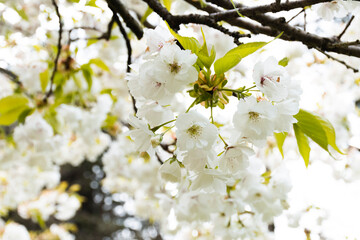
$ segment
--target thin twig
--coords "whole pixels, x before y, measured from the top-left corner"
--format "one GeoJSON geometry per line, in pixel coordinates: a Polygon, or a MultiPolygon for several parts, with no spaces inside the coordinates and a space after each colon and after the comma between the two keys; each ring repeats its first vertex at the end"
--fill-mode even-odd
{"type": "Polygon", "coordinates": [[[19,79],[18,75],[17,75],[9,70],[5,69],[0,67],[0,73],[1,73],[7,76],[10,80],[18,85],[20,86],[18,87],[22,87],[22,83],[19,80],[19,79]]]}
{"type": "Polygon", "coordinates": [[[304,12],[304,10],[303,8],[300,12],[295,15],[290,19],[285,23],[289,23],[290,22],[303,12],[304,12]]]}
{"type": "Polygon", "coordinates": [[[156,151],[155,154],[159,163],[162,165],[164,163],[161,159],[158,153],[156,151]]]}
{"type": "Polygon", "coordinates": [[[306,21],[307,14],[306,16],[306,11],[304,8],[304,28],[303,26],[304,31],[306,31],[307,19],[306,21]]]}
{"type": "MultiPolygon", "coordinates": [[[[127,35],[126,31],[121,22],[119,18],[116,13],[115,11],[113,17],[113,18],[117,24],[122,35],[125,41],[127,49],[127,56],[128,54],[127,63],[127,73],[130,73],[130,66],[132,62],[132,57],[131,59],[132,54],[132,50],[131,43],[127,35]]],[[[131,95],[132,101],[133,109],[135,113],[136,114],[138,110],[136,106],[136,101],[132,94],[129,91],[130,97],[131,95]]]]}
{"type": "MultiPolygon", "coordinates": [[[[75,29],[76,28],[71,29],[69,32],[69,37],[68,44],[70,44],[72,42],[80,40],[101,40],[103,39],[107,41],[110,39],[113,25],[115,21],[114,18],[112,18],[108,25],[107,29],[108,30],[101,35],[102,36],[96,37],[78,38],[73,38],[73,40],[70,36],[71,31],[75,29]]],[[[87,28],[87,30],[94,30],[96,29],[91,28],[87,28]]],[[[95,30],[97,31],[97,29],[95,30]]]]}
{"type": "Polygon", "coordinates": [[[359,72],[359,70],[351,66],[350,66],[345,62],[341,60],[330,55],[318,48],[316,48],[316,49],[330,59],[331,59],[338,62],[342,64],[347,68],[350,69],[355,73],[359,72]]]}
{"type": "Polygon", "coordinates": [[[62,47],[61,40],[62,40],[63,24],[62,19],[60,14],[58,4],[57,6],[56,0],[52,0],[52,3],[55,8],[56,13],[59,19],[59,29],[58,34],[57,53],[54,62],[54,67],[50,80],[50,88],[48,92],[45,96],[43,100],[46,104],[48,98],[53,92],[53,88],[54,78],[58,68],[58,62],[60,55],[62,47]]]}
{"type": "Polygon", "coordinates": [[[349,21],[346,25],[343,31],[338,35],[337,39],[339,39],[340,41],[341,38],[345,33],[354,19],[355,17],[353,14],[349,21]]]}

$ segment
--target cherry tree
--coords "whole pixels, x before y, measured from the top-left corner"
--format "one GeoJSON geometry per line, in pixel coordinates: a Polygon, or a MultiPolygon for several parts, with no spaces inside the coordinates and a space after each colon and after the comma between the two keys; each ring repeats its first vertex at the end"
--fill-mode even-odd
{"type": "Polygon", "coordinates": [[[338,0],[249,1],[221,0],[18,0],[14,1],[0,0],[0,240],[32,239],[255,239],[355,239],[360,233],[354,225],[357,209],[356,194],[360,172],[360,118],[359,114],[360,80],[358,69],[360,62],[359,2],[338,0]],[[344,216],[348,227],[335,231],[344,216]]]}

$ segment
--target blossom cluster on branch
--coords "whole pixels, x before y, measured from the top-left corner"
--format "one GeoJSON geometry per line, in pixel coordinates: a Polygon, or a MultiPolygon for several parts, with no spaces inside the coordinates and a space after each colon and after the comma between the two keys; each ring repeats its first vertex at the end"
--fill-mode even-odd
{"type": "MultiPolygon", "coordinates": [[[[16,239],[33,240],[49,239],[72,240],[77,236],[76,217],[82,206],[93,200],[80,195],[82,185],[67,179],[64,168],[78,169],[86,162],[101,166],[104,176],[100,174],[102,190],[110,195],[126,194],[130,197],[124,204],[127,213],[156,224],[163,239],[286,239],[283,229],[300,229],[302,239],[333,238],[332,228],[322,229],[321,223],[327,219],[326,210],[311,203],[299,202],[294,195],[298,189],[296,172],[320,164],[331,170],[334,178],[354,183],[360,176],[359,114],[358,105],[360,78],[358,71],[360,51],[357,13],[360,7],[357,1],[325,0],[268,1],[108,0],[90,0],[0,1],[0,240],[16,239]],[[317,219],[317,223],[310,225],[304,219],[317,219]]],[[[349,232],[340,237],[353,237],[349,232]]]]}

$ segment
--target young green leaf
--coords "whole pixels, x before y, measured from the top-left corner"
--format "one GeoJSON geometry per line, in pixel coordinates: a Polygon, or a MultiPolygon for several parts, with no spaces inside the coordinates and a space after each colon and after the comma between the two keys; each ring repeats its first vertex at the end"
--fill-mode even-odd
{"type": "Polygon", "coordinates": [[[336,144],[336,138],[335,131],[333,127],[329,121],[318,115],[301,109],[298,114],[294,116],[298,121],[297,125],[301,130],[303,132],[315,142],[328,152],[328,148],[329,144],[333,149],[342,154],[343,154],[339,149],[336,144]]]}
{"type": "Polygon", "coordinates": [[[20,123],[24,123],[27,116],[31,115],[35,110],[34,108],[25,108],[25,111],[24,109],[20,115],[19,114],[18,121],[20,123]]]}
{"type": "Polygon", "coordinates": [[[266,42],[251,42],[253,43],[249,43],[243,44],[229,51],[221,58],[216,61],[214,65],[215,73],[218,75],[224,73],[237,65],[242,59],[243,58],[253,53],[267,44],[266,42]]]}
{"type": "Polygon", "coordinates": [[[196,53],[199,59],[204,66],[209,69],[214,61],[216,56],[216,52],[215,51],[214,46],[212,46],[211,52],[209,56],[207,45],[205,36],[203,30],[201,29],[202,34],[204,41],[203,45],[201,47],[197,53],[196,53]]]}
{"type": "Polygon", "coordinates": [[[39,74],[41,88],[43,93],[44,91],[45,93],[49,80],[49,72],[47,68],[45,71],[39,74]]]}
{"type": "Polygon", "coordinates": [[[4,125],[6,126],[10,125],[16,121],[24,110],[28,109],[28,100],[25,96],[18,94],[13,94],[15,95],[8,96],[4,98],[0,99],[0,125],[4,125]]]}
{"type": "Polygon", "coordinates": [[[90,91],[92,86],[92,69],[91,69],[89,64],[85,64],[81,66],[81,70],[86,81],[88,85],[88,91],[90,91]]]}
{"type": "Polygon", "coordinates": [[[183,47],[185,49],[191,50],[195,54],[200,50],[201,46],[197,39],[193,37],[184,37],[178,34],[174,31],[168,26],[168,28],[170,32],[179,42],[183,47]]]}
{"type": "Polygon", "coordinates": [[[284,67],[286,67],[288,65],[289,59],[286,57],[285,57],[279,61],[278,64],[284,67]]]}
{"type": "Polygon", "coordinates": [[[106,64],[99,58],[93,58],[95,59],[91,59],[89,62],[89,64],[93,64],[100,68],[101,69],[105,71],[109,72],[110,70],[106,64]]]}
{"type": "Polygon", "coordinates": [[[18,94],[14,94],[0,99],[0,114],[4,114],[17,108],[19,108],[27,105],[29,101],[24,95],[18,94]]]}
{"type": "Polygon", "coordinates": [[[96,0],[88,0],[86,4],[85,5],[85,6],[89,6],[98,8],[100,7],[96,4],[96,0]]]}
{"type": "Polygon", "coordinates": [[[287,132],[275,133],[274,131],[274,136],[276,140],[278,148],[283,158],[284,158],[283,149],[283,145],[286,138],[288,134],[287,132]]]}
{"type": "Polygon", "coordinates": [[[233,6],[237,13],[240,17],[244,17],[237,9],[237,8],[234,2],[232,1],[234,0],[230,0],[233,6]]]}
{"type": "Polygon", "coordinates": [[[29,21],[29,19],[24,9],[25,8],[15,8],[17,7],[13,8],[23,20],[28,21],[29,21]]]}
{"type": "Polygon", "coordinates": [[[172,0],[162,0],[165,7],[168,11],[170,11],[172,2],[172,0]]]}
{"type": "Polygon", "coordinates": [[[296,138],[299,151],[304,160],[306,167],[308,167],[310,152],[310,148],[309,144],[308,139],[305,135],[301,130],[299,126],[295,123],[293,126],[296,138]]]}
{"type": "Polygon", "coordinates": [[[0,115],[0,125],[3,125],[8,126],[15,122],[19,117],[23,111],[24,111],[29,108],[26,106],[20,106],[22,107],[15,108],[5,113],[0,115]]]}
{"type": "Polygon", "coordinates": [[[144,14],[141,18],[140,22],[143,23],[145,22],[147,18],[153,11],[150,7],[148,7],[144,14]]]}

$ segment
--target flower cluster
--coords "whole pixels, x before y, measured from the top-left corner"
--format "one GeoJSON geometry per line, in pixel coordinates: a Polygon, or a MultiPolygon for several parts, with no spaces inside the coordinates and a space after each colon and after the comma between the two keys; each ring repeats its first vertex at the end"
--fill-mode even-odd
{"type": "MultiPolygon", "coordinates": [[[[237,109],[233,113],[233,127],[223,127],[216,122],[221,113],[219,109],[211,107],[211,114],[204,112],[200,106],[193,103],[187,108],[180,109],[172,107],[177,101],[188,102],[188,91],[201,80],[206,83],[205,75],[194,67],[197,57],[188,50],[181,50],[169,36],[162,34],[165,30],[159,27],[154,30],[147,30],[147,42],[148,46],[146,54],[133,65],[133,71],[128,77],[130,91],[135,98],[139,110],[136,115],[128,118],[132,128],[128,133],[118,137],[104,157],[106,177],[104,184],[109,191],[126,192],[135,197],[136,214],[147,217],[141,210],[147,207],[156,213],[156,219],[161,222],[163,231],[170,231],[168,223],[163,221],[162,216],[167,216],[173,211],[175,228],[196,222],[196,229],[202,232],[206,222],[221,222],[222,226],[232,230],[227,231],[214,224],[212,231],[217,235],[226,238],[255,237],[257,230],[249,227],[246,230],[239,228],[239,222],[253,221],[252,225],[261,226],[271,223],[275,217],[288,208],[287,195],[292,185],[286,180],[287,169],[283,166],[276,168],[272,173],[266,170],[265,165],[254,155],[256,146],[264,146],[268,137],[274,132],[288,132],[295,121],[293,117],[299,110],[299,104],[301,89],[290,77],[285,68],[272,57],[254,66],[253,79],[260,92],[249,93],[242,99],[238,100],[237,109]],[[148,182],[147,188],[140,194],[137,189],[141,181],[148,182]],[[152,173],[145,174],[137,168],[139,164],[144,164],[152,173]],[[156,207],[159,200],[162,208],[156,207]],[[165,190],[160,194],[156,192],[161,189],[165,190]]],[[[207,87],[209,92],[222,91],[216,87],[207,87]]]]}
{"type": "MultiPolygon", "coordinates": [[[[111,210],[119,217],[135,215],[158,225],[163,239],[273,239],[289,239],[279,237],[285,229],[294,228],[312,239],[320,236],[343,239],[340,235],[332,235],[331,224],[321,222],[332,218],[315,198],[319,179],[335,178],[329,189],[321,187],[329,198],[340,199],[352,191],[338,183],[344,180],[355,184],[360,175],[359,153],[360,119],[358,112],[360,77],[338,63],[319,57],[317,52],[284,41],[256,42],[256,36],[236,47],[233,38],[211,28],[188,24],[176,32],[161,25],[153,29],[144,29],[144,37],[137,41],[128,33],[133,53],[128,57],[129,49],[112,18],[112,11],[104,1],[32,1],[26,0],[0,1],[1,23],[0,56],[0,81],[0,240],[22,239],[27,240],[49,239],[74,240],[75,236],[71,232],[77,228],[69,223],[81,206],[83,199],[78,193],[79,185],[67,186],[67,169],[77,170],[90,165],[94,174],[99,164],[103,170],[96,171],[96,180],[92,181],[86,172],[76,175],[89,181],[91,187],[111,195],[104,198],[104,210],[110,197],[124,204],[111,210]],[[35,232],[9,220],[15,212],[25,222],[36,222],[43,230],[35,232]],[[338,159],[334,130],[340,149],[349,149],[348,154],[339,161],[329,160],[328,153],[319,149],[309,138],[338,159]],[[299,148],[302,157],[312,147],[312,159],[307,159],[311,171],[305,173],[305,167],[297,161],[299,148]],[[320,115],[310,115],[317,121],[301,121],[299,104],[306,109],[316,111],[320,115]],[[56,50],[59,33],[59,12],[63,23],[61,47],[56,50]],[[335,129],[322,115],[336,123],[335,129]],[[345,193],[334,197],[335,189],[345,193]],[[55,50],[61,54],[54,63],[55,50]],[[305,189],[299,188],[299,182],[305,183],[305,189]],[[301,133],[291,129],[297,125],[301,133]],[[282,155],[274,150],[277,144],[282,155]],[[285,142],[279,136],[289,136],[285,142]],[[305,128],[314,126],[312,133],[305,128]],[[54,220],[65,223],[51,224],[54,220]],[[303,140],[302,149],[298,139],[303,140]],[[278,231],[273,233],[273,224],[278,231]],[[57,3],[58,14],[53,3],[57,3]]],[[[306,9],[308,32],[319,31],[312,22],[328,25],[326,19],[345,16],[349,10],[357,5],[354,1],[335,0],[306,9]]],[[[341,32],[349,18],[353,23],[341,38],[354,44],[359,37],[358,19],[349,16],[338,20],[335,27],[326,26],[327,33],[341,32]]],[[[149,18],[140,20],[149,27],[159,20],[157,14],[151,14],[146,3],[136,0],[123,1],[125,7],[149,18]]],[[[172,3],[172,14],[195,11],[181,1],[161,1],[166,4],[172,3]]],[[[345,59],[353,66],[360,66],[358,59],[345,59]]],[[[302,24],[303,18],[293,18],[291,23],[302,24]]],[[[229,27],[225,22],[218,30],[229,27]]],[[[98,194],[94,194],[94,202],[98,200],[98,194]]]]}

